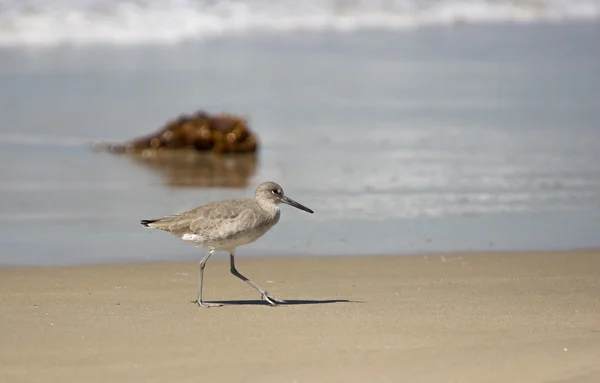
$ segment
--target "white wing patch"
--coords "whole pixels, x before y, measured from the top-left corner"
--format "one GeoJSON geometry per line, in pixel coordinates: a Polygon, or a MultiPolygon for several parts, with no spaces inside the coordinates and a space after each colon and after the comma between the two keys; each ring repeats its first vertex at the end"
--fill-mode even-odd
{"type": "Polygon", "coordinates": [[[202,237],[196,234],[185,234],[182,236],[182,240],[196,242],[202,242],[202,237]]]}

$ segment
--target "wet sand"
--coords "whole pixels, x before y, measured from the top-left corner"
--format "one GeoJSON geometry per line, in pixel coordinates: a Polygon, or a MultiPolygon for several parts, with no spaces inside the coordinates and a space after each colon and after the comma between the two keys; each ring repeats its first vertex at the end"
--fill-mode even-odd
{"type": "Polygon", "coordinates": [[[0,382],[317,382],[600,382],[600,251],[378,257],[238,258],[238,269],[277,297],[291,302],[281,307],[267,307],[250,287],[229,274],[227,257],[220,253],[208,263],[205,275],[205,298],[209,301],[227,301],[234,304],[218,308],[203,309],[191,303],[196,291],[197,263],[147,263],[68,267],[17,267],[0,269],[0,382]]]}

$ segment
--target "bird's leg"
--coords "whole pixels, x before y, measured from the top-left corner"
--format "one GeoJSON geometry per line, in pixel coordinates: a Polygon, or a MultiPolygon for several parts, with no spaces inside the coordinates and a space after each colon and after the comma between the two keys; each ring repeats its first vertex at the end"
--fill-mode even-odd
{"type": "Polygon", "coordinates": [[[259,286],[237,271],[235,267],[234,253],[232,251],[230,254],[230,269],[231,273],[242,280],[248,284],[260,293],[262,298],[272,305],[276,305],[278,303],[287,303],[283,300],[277,299],[271,295],[265,290],[259,286]]]}
{"type": "Polygon", "coordinates": [[[193,302],[197,304],[202,307],[215,307],[222,306],[222,304],[216,303],[207,303],[202,300],[203,273],[206,263],[210,257],[215,251],[211,249],[204,257],[199,264],[198,287],[198,295],[197,299],[193,302]]]}

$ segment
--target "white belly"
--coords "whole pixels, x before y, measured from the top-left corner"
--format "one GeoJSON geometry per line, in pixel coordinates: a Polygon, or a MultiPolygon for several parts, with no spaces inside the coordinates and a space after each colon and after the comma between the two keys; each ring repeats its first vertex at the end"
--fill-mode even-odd
{"type": "Polygon", "coordinates": [[[224,238],[218,236],[209,238],[196,234],[183,234],[181,237],[182,240],[193,243],[198,247],[217,250],[232,250],[236,248],[253,242],[259,239],[270,229],[270,226],[267,230],[261,231],[251,231],[246,233],[242,233],[224,238]]]}

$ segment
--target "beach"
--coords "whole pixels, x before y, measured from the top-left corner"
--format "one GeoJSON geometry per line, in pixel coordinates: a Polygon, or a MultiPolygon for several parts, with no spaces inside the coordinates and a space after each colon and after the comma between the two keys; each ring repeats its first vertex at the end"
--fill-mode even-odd
{"type": "Polygon", "coordinates": [[[0,8],[0,383],[59,382],[502,382],[579,383],[600,381],[600,107],[600,27],[600,0],[289,1],[147,0],[34,1],[4,0],[0,8]],[[139,221],[179,213],[214,200],[253,197],[256,186],[267,180],[280,184],[287,196],[315,211],[313,215],[282,205],[280,222],[259,240],[236,250],[237,270],[289,304],[270,308],[250,287],[230,274],[227,254],[218,253],[209,260],[205,273],[204,299],[229,303],[223,307],[206,309],[195,306],[198,264],[205,252],[164,233],[142,227],[139,221]],[[198,112],[231,114],[246,119],[259,144],[257,153],[232,156],[206,152],[173,161],[92,150],[97,142],[121,143],[159,131],[167,122],[198,112]]]}
{"type": "Polygon", "coordinates": [[[191,303],[196,294],[197,263],[139,263],[54,267],[8,267],[0,269],[0,340],[0,382],[61,382],[70,381],[103,382],[329,382],[336,381],[359,382],[597,382],[600,378],[600,300],[600,250],[573,252],[538,252],[458,254],[410,256],[310,257],[238,257],[237,268],[277,297],[290,302],[274,308],[263,303],[252,289],[230,274],[227,258],[219,253],[207,265],[205,276],[205,300],[231,303],[219,308],[200,308],[191,303]]]}

